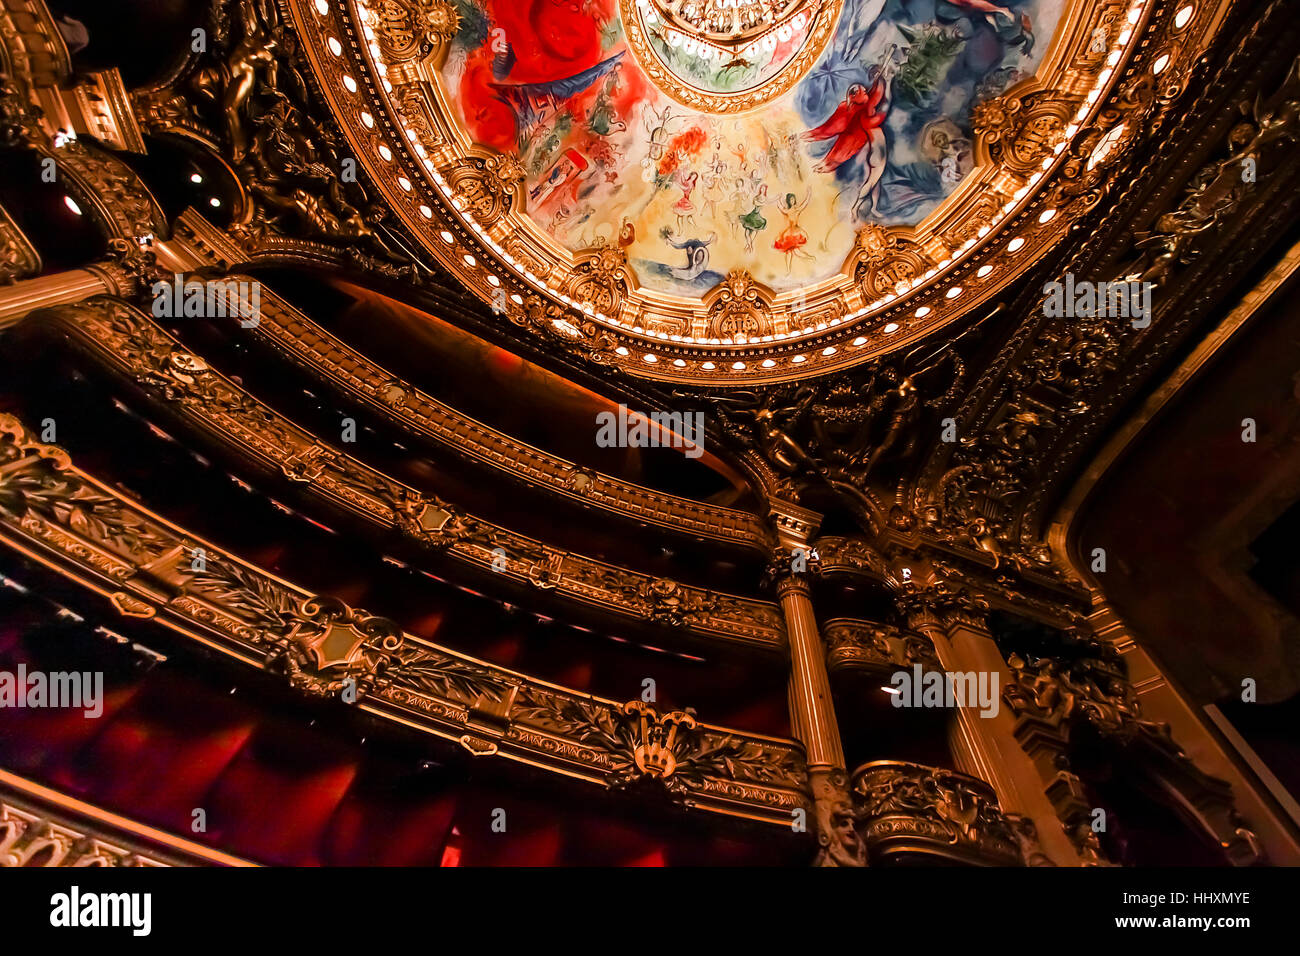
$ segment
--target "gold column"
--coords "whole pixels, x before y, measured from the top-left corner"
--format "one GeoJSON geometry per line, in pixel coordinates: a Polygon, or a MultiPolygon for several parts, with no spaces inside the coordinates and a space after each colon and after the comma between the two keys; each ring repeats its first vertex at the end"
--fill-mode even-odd
{"type": "Polygon", "coordinates": [[[0,330],[17,324],[32,312],[39,309],[75,303],[99,295],[112,295],[131,299],[160,278],[156,254],[151,244],[119,238],[109,240],[109,257],[86,267],[25,280],[0,288],[0,330]]]}
{"type": "Polygon", "coordinates": [[[104,273],[83,268],[25,280],[0,288],[0,330],[15,325],[33,311],[43,308],[75,303],[90,297],[115,291],[104,273]]]}
{"type": "Polygon", "coordinates": [[[772,512],[779,542],[769,573],[784,615],[791,662],[788,701],[792,733],[805,747],[819,849],[818,866],[865,866],[865,849],[853,826],[853,813],[843,752],[826,666],[826,652],[817,626],[808,573],[813,558],[810,543],[821,516],[786,502],[774,502],[772,512]]]}
{"type": "MultiPolygon", "coordinates": [[[[978,706],[958,706],[949,738],[957,770],[986,781],[994,790],[1004,814],[1031,820],[1043,853],[1058,866],[1080,866],[1082,861],[1045,790],[1039,768],[1017,741],[1014,716],[1000,699],[994,716],[982,716],[978,706]]],[[[920,600],[902,601],[909,626],[931,639],[942,666],[949,672],[986,672],[997,677],[998,694],[1013,678],[983,619],[986,606],[978,599],[940,584],[936,593],[914,592],[908,596],[920,600]]]]}
{"type": "Polygon", "coordinates": [[[789,686],[789,703],[792,727],[795,737],[805,744],[809,770],[844,769],[845,762],[825,664],[825,650],[817,627],[808,581],[801,576],[789,575],[777,582],[776,590],[784,614],[791,657],[791,670],[789,686]]]}

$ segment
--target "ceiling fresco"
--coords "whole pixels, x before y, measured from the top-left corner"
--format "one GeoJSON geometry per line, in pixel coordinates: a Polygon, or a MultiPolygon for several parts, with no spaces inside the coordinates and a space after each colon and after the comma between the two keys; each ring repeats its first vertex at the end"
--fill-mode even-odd
{"type": "Polygon", "coordinates": [[[389,212],[429,258],[451,271],[503,321],[564,347],[579,357],[655,380],[740,385],[808,378],[907,350],[946,326],[995,313],[1003,293],[1096,206],[1150,111],[1177,93],[1218,22],[1144,0],[432,0],[289,0],[318,85],[389,212]]]}
{"type": "Polygon", "coordinates": [[[863,225],[913,226],[930,215],[976,166],[971,109],[1032,75],[1061,15],[1063,0],[915,0],[790,0],[785,5],[698,0],[613,0],[458,0],[459,27],[439,74],[445,95],[472,142],[519,158],[525,170],[527,215],[556,243],[573,253],[605,243],[620,245],[642,287],[679,296],[702,296],[737,268],[780,293],[839,275],[863,225]],[[708,24],[724,16],[738,38],[730,43],[709,41],[708,24]],[[758,109],[751,108],[768,84],[785,91],[758,109]],[[691,12],[701,25],[691,34],[691,12]]]}

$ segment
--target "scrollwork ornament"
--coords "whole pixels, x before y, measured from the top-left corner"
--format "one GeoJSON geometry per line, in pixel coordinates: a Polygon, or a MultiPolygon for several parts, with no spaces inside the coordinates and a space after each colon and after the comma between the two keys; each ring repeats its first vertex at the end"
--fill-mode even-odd
{"type": "Polygon", "coordinates": [[[732,269],[726,278],[705,300],[707,312],[706,326],[711,337],[724,338],[753,338],[771,334],[773,329],[771,293],[759,285],[746,269],[732,269]]]}
{"type": "Polygon", "coordinates": [[[439,58],[448,41],[455,36],[460,26],[460,17],[455,5],[447,0],[378,0],[376,32],[387,62],[393,63],[429,57],[439,58]]]}
{"type": "Polygon", "coordinates": [[[526,175],[523,163],[513,155],[477,151],[454,162],[444,171],[450,191],[462,207],[481,224],[492,224],[502,219],[514,208],[526,175]]]}
{"type": "Polygon", "coordinates": [[[302,603],[288,633],[272,637],[265,661],[268,670],[285,676],[291,686],[317,697],[335,696],[350,691],[355,694],[352,701],[372,692],[385,681],[387,670],[404,643],[400,627],[390,620],[355,611],[337,599],[313,596],[302,603]]]}

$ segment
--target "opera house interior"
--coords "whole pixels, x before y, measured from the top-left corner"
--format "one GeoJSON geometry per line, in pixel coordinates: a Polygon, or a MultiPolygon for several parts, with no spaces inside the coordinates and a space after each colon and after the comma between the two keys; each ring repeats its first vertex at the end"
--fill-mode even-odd
{"type": "Polygon", "coordinates": [[[1300,18],[1277,0],[0,0],[0,866],[25,867],[1163,867],[1300,866],[1300,18]]]}

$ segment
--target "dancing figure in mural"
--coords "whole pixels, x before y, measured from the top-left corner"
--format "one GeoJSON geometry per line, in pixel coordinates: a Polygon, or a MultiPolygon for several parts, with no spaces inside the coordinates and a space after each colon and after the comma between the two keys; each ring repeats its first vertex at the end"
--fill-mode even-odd
{"type": "Polygon", "coordinates": [[[695,206],[691,199],[691,195],[699,180],[698,172],[693,171],[678,178],[678,186],[682,193],[682,197],[674,203],[672,208],[676,215],[679,229],[684,230],[687,224],[693,224],[694,220],[695,206]]]}
{"type": "Polygon", "coordinates": [[[808,260],[815,259],[804,247],[808,241],[807,233],[799,226],[799,217],[811,201],[811,188],[806,193],[804,199],[796,204],[796,196],[792,193],[787,194],[778,206],[779,212],[785,217],[786,227],[778,236],[773,245],[775,249],[785,254],[788,275],[792,270],[795,256],[808,260]]]}
{"type": "Polygon", "coordinates": [[[758,184],[757,189],[753,196],[751,210],[739,218],[739,223],[744,228],[747,252],[753,252],[755,239],[758,233],[766,229],[768,223],[761,212],[761,208],[769,202],[767,184],[758,184]]]}
{"type": "Polygon", "coordinates": [[[887,143],[883,126],[888,114],[888,95],[896,48],[891,46],[882,63],[873,65],[868,72],[869,86],[856,83],[850,86],[844,100],[825,122],[804,134],[805,139],[813,141],[835,140],[830,149],[814,169],[820,173],[833,173],[865,149],[865,175],[852,209],[855,216],[862,216],[862,206],[868,205],[867,213],[874,217],[877,213],[879,198],[879,185],[887,164],[887,143]]]}
{"type": "Polygon", "coordinates": [[[728,166],[726,162],[721,159],[719,152],[715,152],[712,160],[707,168],[703,181],[706,213],[710,219],[716,219],[718,215],[717,205],[726,198],[726,183],[728,166]]]}

